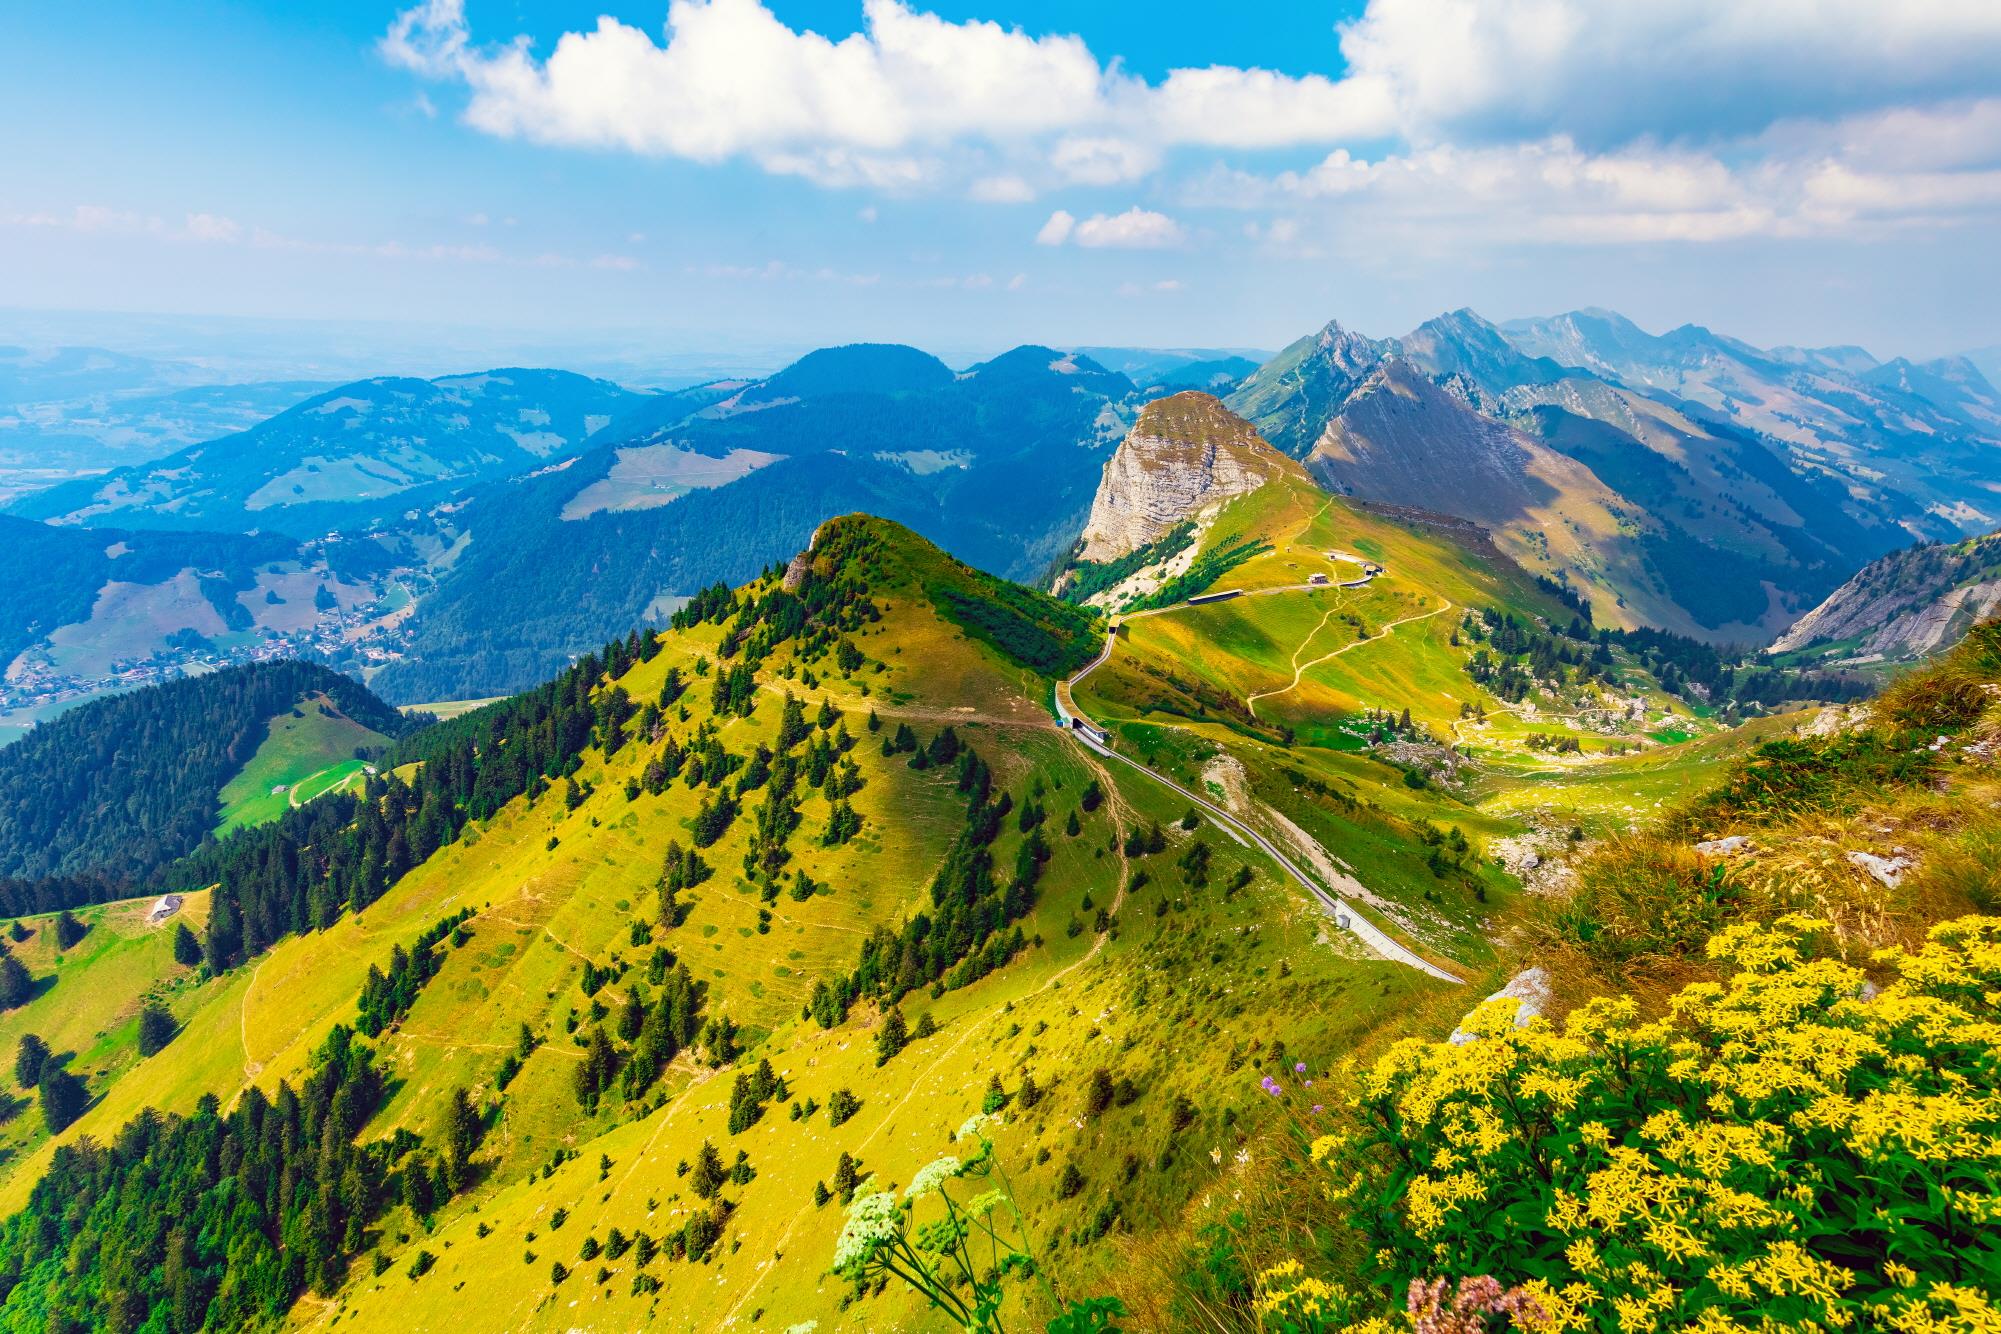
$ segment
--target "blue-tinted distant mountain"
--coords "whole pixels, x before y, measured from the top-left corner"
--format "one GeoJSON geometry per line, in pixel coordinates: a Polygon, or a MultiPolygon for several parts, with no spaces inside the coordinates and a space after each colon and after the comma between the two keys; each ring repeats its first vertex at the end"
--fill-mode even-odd
{"type": "Polygon", "coordinates": [[[1518,386],[1550,384],[1563,379],[1570,373],[1553,359],[1527,356],[1506,339],[1501,330],[1472,311],[1464,308],[1429,320],[1397,341],[1401,352],[1434,379],[1442,381],[1458,376],[1487,394],[1498,395],[1518,386]]]}
{"type": "Polygon", "coordinates": [[[815,350],[761,383],[764,393],[773,396],[804,398],[837,394],[891,394],[934,389],[953,381],[953,371],[935,356],[914,347],[894,344],[855,344],[815,350]]]}
{"type": "Polygon", "coordinates": [[[1271,357],[1270,351],[1247,348],[1146,348],[1086,346],[1071,349],[1104,367],[1125,375],[1142,388],[1153,388],[1200,374],[1205,366],[1240,368],[1239,380],[1271,357]]]}
{"type": "Polygon", "coordinates": [[[1584,310],[1503,325],[1507,337],[1529,355],[1545,356],[1769,438],[1789,452],[1798,466],[1835,474],[1864,502],[1887,514],[1897,511],[1900,494],[1917,501],[1921,513],[1901,520],[1916,537],[1945,537],[1992,527],[2001,517],[2001,496],[1994,487],[2001,456],[2001,429],[1981,415],[1991,409],[1993,391],[1971,364],[1928,363],[1930,370],[1896,362],[1879,365],[1861,348],[1763,350],[1692,324],[1652,336],[1611,311],[1584,310]]]}
{"type": "Polygon", "coordinates": [[[638,401],[640,396],[608,382],[561,371],[505,369],[429,380],[384,378],[361,381],[320,394],[246,431],[196,445],[156,461],[65,484],[15,503],[14,513],[68,523],[107,523],[149,528],[268,529],[305,537],[435,503],[469,483],[506,476],[561,460],[638,401]]]}
{"type": "Polygon", "coordinates": [[[0,345],[0,408],[28,402],[82,399],[101,395],[147,391],[199,382],[197,367],[86,346],[32,347],[0,345]]]}
{"type": "Polygon", "coordinates": [[[194,363],[138,356],[90,346],[0,346],[0,501],[87,474],[156,458],[187,445],[243,430],[330,386],[324,382],[301,380],[242,381],[194,363]]]}
{"type": "Polygon", "coordinates": [[[540,679],[575,653],[635,624],[658,620],[684,597],[718,580],[737,583],[801,549],[821,520],[858,509],[908,524],[975,566],[1018,577],[1038,576],[1062,558],[1081,530],[1104,458],[1122,437],[1138,398],[1131,380],[1083,356],[1041,347],[1021,347],[958,374],[911,348],[855,347],[818,352],[762,381],[712,387],[645,404],[646,429],[621,439],[610,429],[576,459],[474,490],[463,505],[438,518],[439,546],[470,534],[424,600],[398,655],[371,683],[387,697],[404,701],[492,694],[540,679]]]}
{"type": "Polygon", "coordinates": [[[1142,390],[1150,397],[1161,397],[1192,390],[1219,396],[1228,394],[1258,369],[1259,362],[1243,356],[1229,356],[1220,358],[1185,363],[1146,377],[1141,383],[1142,390]]]}
{"type": "Polygon", "coordinates": [[[2001,393],[1968,357],[1951,357],[1916,363],[1900,357],[1870,369],[1860,376],[1866,383],[1900,394],[1916,396],[1939,408],[1968,429],[1990,437],[2001,437],[2001,393]]]}

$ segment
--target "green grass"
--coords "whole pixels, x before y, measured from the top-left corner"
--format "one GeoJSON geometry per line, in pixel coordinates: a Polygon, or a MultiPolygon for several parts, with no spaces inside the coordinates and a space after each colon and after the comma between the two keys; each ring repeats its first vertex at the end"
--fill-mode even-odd
{"type": "MultiPolygon", "coordinates": [[[[1214,830],[1174,828],[1186,801],[1137,775],[1105,768],[1047,723],[1047,682],[933,608],[924,588],[938,570],[888,561],[874,592],[885,618],[854,637],[870,663],[809,690],[783,652],[767,664],[754,716],[721,722],[724,744],[741,754],[775,733],[783,692],[835,700],[859,741],[861,837],[836,850],[817,846],[826,798],[809,794],[793,854],[832,893],[774,903],[768,932],[757,930],[759,902],[737,874],[751,826],[745,818],[704,855],[717,874],[689,895],[689,919],[657,937],[710,986],[709,1013],[727,1013],[804,1098],[852,1088],[864,1107],[838,1130],[778,1107],[737,1137],[725,1128],[729,1080],[682,1058],[644,1106],[582,1117],[570,1088],[582,965],[639,959],[628,924],[652,918],[656,875],[667,841],[685,838],[699,795],[681,784],[628,802],[623,788],[651,751],[635,743],[610,758],[588,751],[579,774],[596,792],[572,811],[557,790],[514,802],[412,871],[367,909],[203,985],[158,968],[163,932],[124,944],[98,929],[65,965],[64,983],[98,1009],[66,1012],[100,1100],[63,1138],[108,1137],[146,1106],[185,1112],[201,1097],[299,1078],[330,1026],[351,1019],[365,972],[447,913],[470,907],[469,934],[381,1043],[393,1093],[367,1133],[433,1132],[455,1086],[494,1101],[494,1074],[524,1021],[545,1040],[511,1083],[481,1153],[485,1182],[426,1226],[393,1213],[379,1239],[393,1266],[379,1279],[365,1256],[330,1305],[309,1299],[295,1316],[351,1328],[713,1328],[730,1320],[780,1329],[803,1318],[893,1327],[918,1315],[895,1291],[842,1314],[843,1285],[825,1277],[841,1210],[812,1208],[810,1193],[845,1148],[886,1181],[906,1181],[978,1104],[991,1072],[1012,1089],[1032,1069],[1048,1100],[1013,1119],[1002,1143],[1019,1190],[1051,1237],[1083,1230],[1111,1196],[1134,1227],[1165,1226],[1211,1183],[1210,1143],[1229,1140],[1225,1116],[1255,1079],[1254,1053],[1273,1035],[1341,1051],[1389,1019],[1403,1021],[1449,991],[1409,970],[1353,958],[1328,942],[1326,920],[1259,857],[1214,830]],[[928,1012],[939,1029],[878,1070],[866,1004],[831,1032],[800,1018],[813,983],[851,968],[864,934],[929,906],[929,880],[964,818],[949,771],[914,771],[864,727],[869,709],[928,736],[951,721],[1019,802],[1040,783],[1052,853],[1015,962],[965,989],[906,997],[908,1018],[928,1012]],[[706,1265],[655,1261],[660,1293],[633,1297],[629,1256],[603,1289],[576,1256],[583,1236],[615,1226],[665,1234],[692,1202],[674,1169],[707,1139],[749,1153],[757,1179],[732,1189],[731,1241],[706,1265]],[[143,1064],[118,1060],[140,993],[166,986],[188,1029],[164,1054],[143,1064]],[[1134,871],[1118,850],[1124,830],[1156,821],[1169,828],[1170,849],[1144,861],[1151,882],[1125,902],[1109,935],[1090,929],[1134,871]],[[1078,1127],[1082,1081],[1097,1064],[1132,1077],[1140,1100],[1078,1127]],[[1209,884],[1188,886],[1176,860],[1195,837],[1213,849],[1209,884]],[[1167,1107],[1180,1094],[1200,1113],[1165,1160],[1167,1107]],[[1062,829],[1092,778],[1108,795],[1073,838],[1062,829]],[[1074,1160],[1092,1184],[1074,1200],[1055,1197],[1059,1172],[1074,1160]],[[439,1261],[416,1283],[403,1273],[419,1245],[439,1261]],[[558,1257],[579,1271],[552,1297],[548,1262],[558,1257]],[[559,1148],[578,1156],[545,1180],[540,1172],[559,1148]],[[1251,868],[1249,886],[1225,895],[1240,866],[1251,868]],[[560,1234],[547,1229],[556,1206],[572,1214],[560,1234]],[[1144,1144],[1130,1181],[1123,1160],[1144,1144]]],[[[662,653],[621,680],[634,699],[653,698],[667,670],[716,656],[718,625],[668,635],[662,653]]],[[[51,1146],[25,1131],[0,1182],[0,1207],[18,1206],[51,1146]]],[[[1095,1285],[1122,1262],[1115,1243],[1101,1240],[1058,1250],[1066,1277],[1095,1285]]],[[[992,852],[1004,874],[1023,836],[1010,819],[992,852]]],[[[45,997],[8,1022],[52,1024],[45,997]]],[[[698,722],[708,705],[703,681],[685,697],[698,722]]]]}
{"type": "MultiPolygon", "coordinates": [[[[1179,830],[1185,799],[1125,767],[1102,765],[1048,723],[1049,678],[1020,660],[1014,625],[959,624],[931,593],[953,571],[891,535],[869,592],[884,617],[853,636],[868,662],[849,678],[779,653],[766,663],[754,716],[719,722],[728,749],[742,754],[775,734],[784,692],[836,703],[859,742],[861,836],[837,850],[817,846],[826,799],[807,796],[794,861],[833,891],[801,903],[782,895],[761,933],[758,900],[739,875],[750,819],[703,853],[716,875],[687,896],[688,920],[654,936],[710,986],[708,1012],[728,1014],[803,1100],[850,1088],[863,1109],[840,1128],[775,1107],[741,1135],[726,1130],[732,1071],[709,1072],[684,1055],[643,1105],[582,1116],[571,1089],[582,967],[643,959],[629,925],[652,920],[655,879],[668,840],[684,840],[700,795],[677,782],[661,795],[624,796],[652,748],[586,753],[579,774],[596,792],[569,810],[560,789],[513,802],[408,873],[367,909],[204,984],[161,962],[167,933],[112,929],[130,904],[94,911],[105,922],[64,962],[59,988],[0,1022],[0,1041],[38,1023],[76,1050],[100,1100],[63,1138],[109,1137],[146,1106],[175,1111],[301,1076],[330,1026],[351,1019],[366,970],[447,914],[469,907],[468,935],[380,1045],[393,1090],[367,1134],[434,1133],[456,1086],[500,1108],[479,1155],[485,1179],[427,1223],[393,1212],[376,1240],[391,1266],[378,1278],[365,1255],[332,1300],[305,1300],[293,1319],[341,1330],[776,1329],[813,1318],[825,1329],[928,1327],[904,1292],[844,1304],[846,1285],[826,1274],[842,1211],[810,1201],[845,1149],[887,1185],[906,1183],[980,1104],[990,1074],[1012,1092],[1031,1071],[1047,1100],[1010,1111],[1000,1149],[1065,1284],[1100,1291],[1132,1258],[1115,1239],[1078,1240],[1111,1200],[1136,1234],[1170,1228],[1216,1187],[1272,1041],[1323,1063],[1413,1028],[1446,1026],[1495,979],[1487,926],[1514,891],[1480,862],[1441,876],[1426,866],[1418,822],[1458,828],[1476,845],[1517,828],[1531,802],[1613,801],[1697,774],[1705,741],[1578,770],[1512,757],[1463,800],[1405,787],[1394,768],[1306,740],[1306,729],[1383,693],[1470,690],[1444,640],[1446,616],[1414,622],[1307,671],[1282,701],[1303,739],[1287,750],[1235,719],[1198,722],[1129,705],[1150,654],[1213,695],[1287,685],[1295,663],[1343,645],[1331,608],[1356,608],[1374,628],[1445,598],[1470,606],[1524,596],[1454,549],[1321,496],[1279,491],[1236,502],[1277,541],[1231,573],[1248,588],[1300,583],[1328,549],[1371,552],[1391,573],[1367,589],[1280,594],[1143,619],[1079,702],[1183,782],[1227,796],[1216,762],[1237,756],[1268,833],[1296,828],[1374,895],[1361,908],[1403,938],[1470,975],[1464,990],[1356,954],[1271,863],[1210,826],[1179,830]],[[1019,801],[1040,782],[1052,852],[1015,961],[968,988],[905,998],[908,1019],[928,1013],[939,1029],[877,1068],[869,1005],[830,1031],[800,1016],[814,982],[850,969],[866,932],[928,907],[930,879],[963,820],[950,775],[881,756],[869,711],[927,737],[951,722],[1019,801]],[[677,1169],[704,1141],[748,1152],[756,1179],[730,1189],[729,1238],[706,1265],[656,1260],[657,1294],[632,1294],[632,1260],[579,1262],[585,1236],[675,1229],[694,1202],[677,1169]],[[131,1014],[149,989],[166,994],[187,1029],[159,1058],[130,1059],[131,1014]],[[1083,1117],[1082,1085],[1098,1066],[1135,1080],[1139,1099],[1093,1120],[1083,1117]],[[544,1039],[500,1099],[493,1077],[523,1022],[544,1039]],[[1169,849],[1129,865],[1120,836],[1158,821],[1169,849]],[[1208,885],[1190,885],[1177,862],[1195,838],[1212,849],[1208,885]],[[1108,799],[1069,837],[1063,826],[1093,779],[1108,799]],[[1111,932],[1091,929],[1142,869],[1149,881],[1123,899],[1111,932]],[[1074,1161],[1087,1188],[1060,1200],[1057,1179],[1074,1161]],[[1174,1098],[1193,1102],[1193,1124],[1169,1130],[1174,1098]],[[419,1281],[404,1273],[419,1247],[437,1262],[419,1281]],[[558,1258],[577,1272],[555,1290],[548,1266],[558,1258]],[[557,1150],[576,1155],[545,1178],[557,1150]]],[[[712,623],[666,635],[661,653],[619,682],[636,701],[654,698],[670,666],[694,679],[684,737],[709,707],[696,662],[715,659],[723,628],[712,623]]],[[[0,1208],[17,1207],[51,1149],[32,1114],[0,1128],[0,1208]]],[[[1076,636],[1038,601],[1017,610],[1059,645],[1076,636]]],[[[992,852],[1003,874],[1023,837],[1010,819],[992,852]]],[[[327,763],[295,778],[306,796],[338,779],[327,763]]],[[[1010,1325],[1040,1327],[1034,1312],[1009,1311],[1010,1325]]]]}
{"type": "Polygon", "coordinates": [[[356,749],[388,746],[391,739],[344,716],[330,700],[317,696],[270,720],[264,743],[220,792],[217,835],[277,818],[289,805],[302,803],[349,782],[365,765],[355,755],[356,749]]]}
{"type": "Polygon", "coordinates": [[[173,962],[172,941],[176,923],[185,922],[198,934],[207,917],[206,891],[185,896],[182,912],[159,927],[148,925],[151,897],[79,909],[76,914],[90,930],[66,952],[55,950],[51,916],[20,919],[33,932],[29,940],[8,945],[38,982],[35,994],[26,1005],[0,1015],[0,1106],[9,1112],[0,1123],[0,1181],[7,1184],[6,1208],[19,1205],[24,1179],[18,1171],[49,1140],[32,1092],[15,1087],[12,1060],[21,1037],[37,1033],[58,1053],[72,1053],[68,1068],[85,1077],[94,1092],[122,1081],[142,1066],[158,1069],[205,1056],[199,1045],[174,1044],[142,1064],[137,1052],[137,1014],[147,997],[162,998],[180,1019],[201,1012],[221,988],[216,984],[200,985],[194,974],[173,962]]]}

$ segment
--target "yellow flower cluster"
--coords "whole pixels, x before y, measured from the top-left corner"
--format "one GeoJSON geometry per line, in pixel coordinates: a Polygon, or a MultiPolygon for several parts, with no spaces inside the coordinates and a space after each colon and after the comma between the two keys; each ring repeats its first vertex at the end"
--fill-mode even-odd
{"type": "MultiPolygon", "coordinates": [[[[1575,1010],[1560,1028],[1538,1018],[1517,1029],[1514,1001],[1488,1002],[1463,1025],[1477,1040],[1459,1045],[1406,1040],[1356,1077],[1355,1133],[1316,1140],[1310,1156],[1337,1180],[1377,1258],[1369,1278],[1386,1299],[1415,1277],[1486,1274],[1531,1296],[1537,1321],[1550,1331],[1857,1329],[2000,1331],[2001,1253],[1992,1231],[2001,1213],[2001,918],[1969,918],[1935,927],[1922,949],[1876,955],[1880,993],[1863,970],[1813,949],[1824,923],[1793,915],[1773,923],[1732,925],[1709,943],[1709,955],[1735,969],[1726,981],[1688,986],[1657,1016],[1644,1019],[1630,998],[1599,998],[1575,1010]]],[[[1304,1273],[1272,1271],[1261,1285],[1267,1313],[1303,1312],[1313,1296],[1304,1273]]],[[[1336,1323],[1277,1323],[1272,1328],[1333,1329],[1336,1323]]]]}
{"type": "Polygon", "coordinates": [[[1339,1328],[1347,1324],[1355,1305],[1355,1296],[1347,1288],[1307,1275],[1298,1261],[1289,1260],[1261,1272],[1258,1278],[1256,1308],[1263,1323],[1269,1328],[1281,1330],[1315,1330],[1339,1328]]]}

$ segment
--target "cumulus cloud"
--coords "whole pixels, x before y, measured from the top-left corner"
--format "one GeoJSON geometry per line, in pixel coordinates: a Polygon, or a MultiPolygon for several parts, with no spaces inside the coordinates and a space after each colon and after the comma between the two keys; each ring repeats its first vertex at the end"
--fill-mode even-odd
{"type": "Polygon", "coordinates": [[[1753,134],[1786,118],[1826,117],[1995,91],[2001,68],[2001,7],[1983,0],[1779,0],[1656,0],[1646,4],[1598,0],[1371,0],[1361,17],[1342,27],[1341,50],[1348,69],[1342,83],[1407,136],[1493,139],[1563,134],[1592,149],[1645,137],[1676,139],[1753,134]]]}
{"type": "Polygon", "coordinates": [[[1180,224],[1168,216],[1135,206],[1123,213],[1112,215],[1099,214],[1078,223],[1073,234],[1075,245],[1092,248],[1122,248],[1155,249],[1179,245],[1186,239],[1180,224]]]}
{"type": "Polygon", "coordinates": [[[1222,168],[1189,185],[1182,196],[1189,205],[1289,212],[1276,222],[1246,224],[1245,235],[1272,250],[1306,254],[1295,210],[1318,208],[1350,231],[1409,240],[1426,233],[1473,237],[1483,242],[1570,243],[1718,242],[1758,236],[1790,237],[1952,225],[2001,212],[2001,100],[1921,114],[1902,109],[1812,126],[1796,123],[1738,145],[1728,156],[1702,148],[1643,144],[1606,152],[1589,152],[1568,136],[1496,145],[1444,145],[1368,157],[1338,148],[1310,168],[1265,176],[1222,168]]]}
{"type": "Polygon", "coordinates": [[[1169,216],[1135,206],[1118,215],[1096,214],[1080,221],[1066,210],[1055,210],[1034,237],[1038,245],[1057,246],[1069,243],[1088,248],[1160,249],[1181,245],[1186,239],[1182,226],[1169,216]]]}
{"type": "MultiPolygon", "coordinates": [[[[423,0],[395,16],[379,47],[391,64],[464,89],[463,121],[495,137],[714,162],[738,158],[824,186],[899,192],[950,189],[978,202],[1016,204],[1071,187],[1122,187],[1185,165],[1193,155],[1236,195],[1204,203],[1356,205],[1432,223],[1480,208],[1552,208],[1552,239],[1698,240],[1999,208],[1989,176],[2001,163],[2001,5],[1987,0],[1778,0],[1748,6],[1737,0],[1372,0],[1337,30],[1343,69],[1331,76],[1208,65],[1141,79],[1071,35],[939,17],[910,0],[861,0],[862,28],[838,41],[785,23],[761,0],[670,0],[657,33],[605,16],[538,52],[527,39],[472,32],[461,0],[423,0]],[[1283,151],[1322,159],[1286,172],[1226,155],[1283,151]]],[[[1043,244],[1174,246],[1186,239],[1178,223],[1141,210],[1083,220],[1058,209],[1035,238],[1043,244]]],[[[1292,238],[1252,238],[1296,250],[1292,238]]]]}

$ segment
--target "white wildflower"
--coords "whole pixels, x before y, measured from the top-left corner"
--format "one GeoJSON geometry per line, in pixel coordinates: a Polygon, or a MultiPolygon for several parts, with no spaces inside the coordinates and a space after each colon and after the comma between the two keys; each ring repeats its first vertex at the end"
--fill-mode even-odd
{"type": "Polygon", "coordinates": [[[946,1181],[958,1176],[962,1168],[961,1160],[954,1156],[947,1155],[939,1158],[919,1169],[906,1192],[906,1199],[914,1200],[934,1192],[946,1181]]]}
{"type": "Polygon", "coordinates": [[[784,1334],[815,1334],[820,1323],[816,1320],[810,1319],[788,1327],[784,1334]]]}
{"type": "Polygon", "coordinates": [[[961,1139],[971,1136],[985,1137],[986,1130],[990,1127],[998,1127],[1004,1123],[997,1113],[976,1113],[965,1121],[959,1129],[955,1137],[961,1139]]]}
{"type": "Polygon", "coordinates": [[[835,1249],[834,1268],[838,1271],[867,1262],[877,1250],[901,1234],[902,1212],[894,1196],[879,1190],[871,1177],[857,1190],[835,1249]]]}

